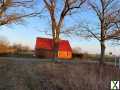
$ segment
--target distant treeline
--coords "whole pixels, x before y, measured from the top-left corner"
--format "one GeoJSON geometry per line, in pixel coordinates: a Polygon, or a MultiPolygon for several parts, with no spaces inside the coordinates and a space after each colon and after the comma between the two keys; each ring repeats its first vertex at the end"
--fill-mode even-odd
{"type": "Polygon", "coordinates": [[[31,49],[27,46],[25,46],[21,44],[16,44],[10,45],[8,41],[6,40],[0,40],[0,55],[11,55],[16,54],[27,53],[31,51],[31,49]]]}
{"type": "MultiPolygon", "coordinates": [[[[73,52],[73,59],[86,60],[99,60],[100,58],[100,54],[96,54],[82,53],[77,53],[73,52]]],[[[105,61],[110,61],[111,62],[112,60],[112,63],[115,59],[115,57],[111,55],[105,55],[105,61]]],[[[117,58],[117,57],[116,56],[116,58],[117,58]]]]}
{"type": "MultiPolygon", "coordinates": [[[[100,54],[92,54],[85,52],[83,53],[81,48],[80,47],[77,47],[73,48],[73,52],[72,50],[73,54],[72,55],[73,59],[86,60],[100,60],[100,54]]],[[[110,51],[109,55],[105,55],[105,61],[114,61],[115,59],[115,58],[110,51]]]]}

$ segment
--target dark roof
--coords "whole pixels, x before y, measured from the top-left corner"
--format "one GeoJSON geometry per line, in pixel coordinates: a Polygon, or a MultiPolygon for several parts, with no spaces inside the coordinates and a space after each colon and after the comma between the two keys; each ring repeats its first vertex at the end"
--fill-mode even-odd
{"type": "MultiPolygon", "coordinates": [[[[44,38],[38,37],[36,40],[36,49],[45,49],[52,50],[53,44],[53,39],[48,38],[44,38]]],[[[68,40],[60,40],[59,43],[59,51],[72,51],[72,49],[71,48],[68,40]]]]}

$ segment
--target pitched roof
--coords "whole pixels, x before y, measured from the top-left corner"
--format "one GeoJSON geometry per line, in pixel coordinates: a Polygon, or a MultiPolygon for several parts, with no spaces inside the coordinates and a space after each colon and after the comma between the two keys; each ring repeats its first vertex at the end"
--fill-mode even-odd
{"type": "MultiPolygon", "coordinates": [[[[53,44],[53,39],[47,38],[45,38],[37,37],[36,42],[36,49],[45,49],[52,50],[53,44]]],[[[60,40],[59,45],[59,51],[72,51],[72,50],[68,41],[69,40],[60,40]]]]}

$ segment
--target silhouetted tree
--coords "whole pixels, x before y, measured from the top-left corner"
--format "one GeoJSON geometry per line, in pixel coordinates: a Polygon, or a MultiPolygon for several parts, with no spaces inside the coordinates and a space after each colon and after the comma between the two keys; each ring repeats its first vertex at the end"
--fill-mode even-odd
{"type": "Polygon", "coordinates": [[[90,5],[92,9],[96,14],[99,20],[100,26],[100,31],[99,35],[93,34],[95,33],[91,31],[93,30],[88,31],[98,40],[99,40],[101,47],[101,57],[100,62],[102,65],[104,58],[105,50],[106,46],[105,45],[105,41],[113,39],[120,39],[120,1],[118,0],[98,0],[98,3],[97,1],[89,0],[88,3],[88,5],[90,5]]]}
{"type": "Polygon", "coordinates": [[[63,25],[65,17],[68,15],[74,14],[72,11],[76,9],[81,8],[81,4],[82,6],[86,0],[44,0],[45,5],[50,15],[51,20],[52,34],[54,42],[53,53],[54,53],[54,57],[57,57],[58,48],[59,38],[60,33],[62,25],[63,25]],[[57,14],[58,11],[60,14],[59,16],[55,15],[57,14]],[[59,3],[61,2],[63,3],[58,5],[58,3],[59,3]],[[56,8],[60,8],[59,10],[56,8]]]}
{"type": "Polygon", "coordinates": [[[86,4],[90,6],[90,10],[95,11],[92,13],[96,13],[95,14],[98,18],[98,25],[99,25],[97,29],[95,30],[88,25],[80,24],[76,26],[71,29],[71,33],[72,33],[76,32],[75,33],[77,36],[86,37],[87,39],[92,38],[96,38],[100,43],[101,48],[101,52],[100,61],[99,59],[100,64],[103,64],[104,60],[105,50],[106,47],[105,42],[109,40],[113,41],[115,40],[119,41],[120,39],[120,0],[88,0],[86,4]],[[75,29],[77,30],[72,30],[75,29]]]}

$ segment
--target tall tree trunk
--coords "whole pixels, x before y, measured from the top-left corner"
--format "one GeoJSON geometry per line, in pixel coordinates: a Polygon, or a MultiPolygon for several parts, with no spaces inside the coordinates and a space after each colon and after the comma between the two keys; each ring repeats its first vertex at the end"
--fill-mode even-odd
{"type": "Polygon", "coordinates": [[[58,56],[58,51],[59,43],[59,39],[60,29],[62,21],[59,23],[57,23],[54,15],[54,12],[51,12],[51,17],[52,25],[52,29],[53,43],[53,60],[56,60],[58,56]]]}
{"type": "MultiPolygon", "coordinates": [[[[100,39],[101,50],[100,61],[99,62],[100,66],[103,65],[104,60],[105,48],[105,32],[104,19],[101,19],[101,41],[100,39]]],[[[103,11],[103,15],[104,17],[104,13],[103,11]]]]}
{"type": "Polygon", "coordinates": [[[53,41],[54,42],[53,51],[53,58],[54,60],[57,59],[58,55],[58,49],[59,41],[56,37],[53,41]]]}
{"type": "Polygon", "coordinates": [[[98,88],[101,90],[102,88],[101,84],[103,80],[102,76],[103,77],[104,62],[105,50],[105,42],[103,41],[100,42],[101,46],[101,53],[98,67],[98,77],[97,75],[98,83],[97,81],[98,85],[98,88]]]}
{"type": "Polygon", "coordinates": [[[100,60],[100,64],[103,64],[104,62],[105,50],[105,45],[104,41],[102,41],[100,42],[101,46],[101,53],[100,60]]]}
{"type": "Polygon", "coordinates": [[[56,34],[54,38],[53,36],[53,60],[56,60],[58,58],[58,54],[59,44],[59,33],[60,29],[61,28],[57,27],[54,32],[56,32],[53,34],[56,34]]]}

